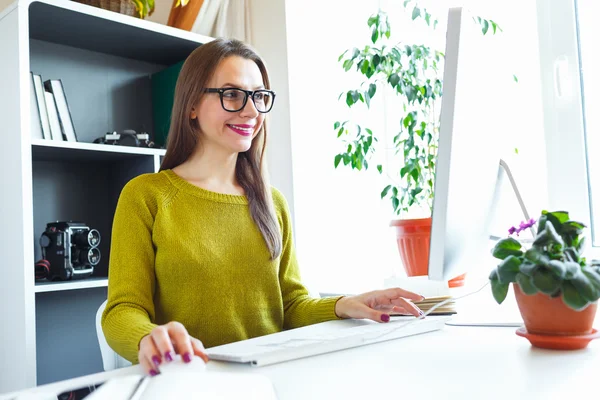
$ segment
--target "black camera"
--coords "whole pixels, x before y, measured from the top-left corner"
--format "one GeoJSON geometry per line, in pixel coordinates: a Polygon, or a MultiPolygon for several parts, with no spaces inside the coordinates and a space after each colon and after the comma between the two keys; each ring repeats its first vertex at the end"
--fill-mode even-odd
{"type": "Polygon", "coordinates": [[[82,279],[91,276],[94,270],[94,266],[99,263],[101,256],[98,246],[101,240],[100,233],[95,229],[90,229],[85,223],[69,221],[59,221],[52,223],[48,223],[40,238],[40,243],[43,259],[37,262],[35,274],[36,279],[61,280],[82,279]]]}
{"type": "Polygon", "coordinates": [[[150,135],[144,132],[138,133],[134,130],[124,130],[121,132],[108,132],[102,137],[95,139],[94,143],[117,145],[135,147],[141,147],[152,148],[156,147],[154,143],[150,139],[150,135]]]}

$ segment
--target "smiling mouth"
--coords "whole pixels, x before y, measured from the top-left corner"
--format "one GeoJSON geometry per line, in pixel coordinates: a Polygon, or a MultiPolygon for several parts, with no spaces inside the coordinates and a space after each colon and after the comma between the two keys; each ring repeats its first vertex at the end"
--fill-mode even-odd
{"type": "Polygon", "coordinates": [[[242,136],[250,136],[253,134],[254,130],[254,126],[244,125],[237,125],[227,124],[228,127],[236,133],[242,136]]]}

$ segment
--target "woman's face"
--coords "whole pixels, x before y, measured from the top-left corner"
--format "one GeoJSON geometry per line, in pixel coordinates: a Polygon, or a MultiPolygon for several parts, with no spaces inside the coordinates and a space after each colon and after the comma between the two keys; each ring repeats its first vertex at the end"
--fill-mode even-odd
{"type": "MultiPolygon", "coordinates": [[[[235,153],[244,152],[250,149],[252,141],[260,130],[266,115],[258,112],[250,95],[248,98],[246,104],[240,111],[234,112],[226,111],[222,105],[219,93],[206,93],[198,105],[192,110],[191,119],[198,119],[201,132],[201,141],[203,148],[211,148],[213,152],[218,148],[226,152],[235,153]]],[[[228,88],[236,88],[253,91],[259,89],[264,89],[263,79],[260,70],[255,62],[238,56],[231,56],[222,60],[216,69],[214,74],[207,84],[207,88],[223,89],[228,88]]],[[[230,110],[239,100],[239,96],[231,92],[226,92],[223,102],[230,110]]]]}

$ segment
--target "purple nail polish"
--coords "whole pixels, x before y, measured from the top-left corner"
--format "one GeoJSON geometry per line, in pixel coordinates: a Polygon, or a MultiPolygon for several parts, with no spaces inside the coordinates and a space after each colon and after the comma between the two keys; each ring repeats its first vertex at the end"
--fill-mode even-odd
{"type": "Polygon", "coordinates": [[[165,359],[169,362],[173,361],[173,356],[171,351],[167,351],[169,352],[166,352],[164,358],[165,356],[165,359]]]}
{"type": "Polygon", "coordinates": [[[159,374],[158,373],[156,370],[153,369],[149,371],[149,373],[151,376],[155,376],[159,374]]]}
{"type": "Polygon", "coordinates": [[[159,356],[155,355],[153,355],[152,358],[153,363],[157,368],[161,363],[161,358],[159,356]]]}
{"type": "Polygon", "coordinates": [[[391,317],[387,314],[382,314],[381,316],[381,320],[384,322],[389,322],[390,318],[391,317]]]}
{"type": "Polygon", "coordinates": [[[191,354],[188,352],[186,352],[182,357],[185,363],[187,363],[191,362],[192,358],[191,359],[191,354]]]}
{"type": "Polygon", "coordinates": [[[425,316],[424,315],[423,311],[419,311],[419,315],[421,316],[425,316]]]}
{"type": "Polygon", "coordinates": [[[153,357],[152,355],[152,360],[155,366],[158,367],[160,365],[161,361],[160,357],[156,355],[154,355],[153,357]]]}

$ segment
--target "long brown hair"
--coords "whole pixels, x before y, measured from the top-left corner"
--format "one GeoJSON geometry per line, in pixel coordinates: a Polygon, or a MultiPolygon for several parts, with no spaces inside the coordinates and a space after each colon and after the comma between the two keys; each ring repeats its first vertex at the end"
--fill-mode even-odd
{"type": "MultiPolygon", "coordinates": [[[[167,149],[160,170],[172,169],[186,161],[200,143],[201,134],[197,119],[190,118],[192,108],[196,106],[204,95],[204,89],[221,61],[230,56],[238,56],[255,62],[260,70],[265,88],[270,89],[270,83],[266,67],[259,55],[249,46],[240,41],[232,39],[215,39],[195,49],[184,62],[176,84],[170,127],[167,142],[167,149]]],[[[264,165],[267,131],[265,118],[261,129],[253,140],[249,150],[238,154],[235,173],[239,184],[244,190],[249,203],[249,207],[252,218],[258,227],[274,260],[282,252],[282,238],[274,210],[270,187],[264,165]]]]}

